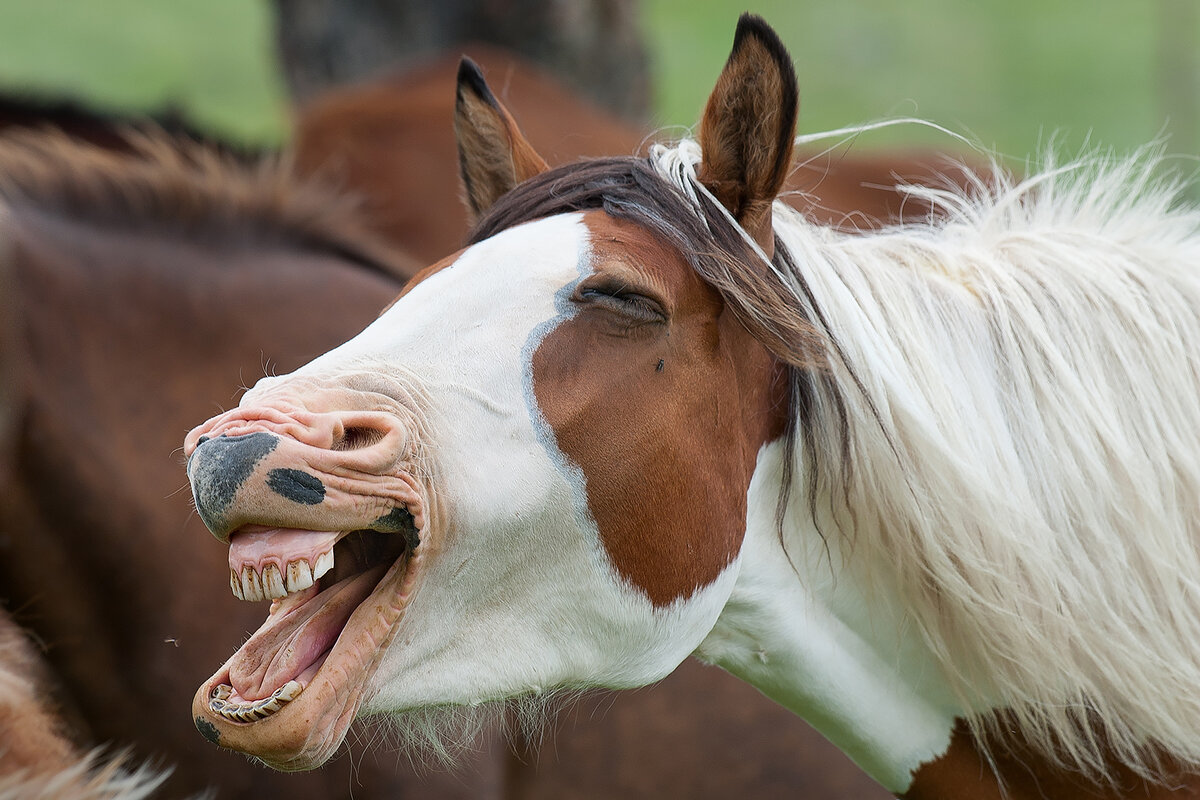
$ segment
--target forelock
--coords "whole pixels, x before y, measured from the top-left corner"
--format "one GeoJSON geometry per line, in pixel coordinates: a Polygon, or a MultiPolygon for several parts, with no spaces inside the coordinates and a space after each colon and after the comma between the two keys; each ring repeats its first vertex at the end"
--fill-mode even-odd
{"type": "Polygon", "coordinates": [[[823,365],[825,341],[799,310],[803,305],[796,302],[796,287],[786,285],[777,277],[783,273],[798,281],[802,294],[808,290],[782,242],[776,242],[774,270],[765,263],[747,236],[707,193],[699,192],[694,200],[664,177],[650,158],[616,157],[589,160],[549,170],[517,186],[497,201],[468,236],[471,245],[517,225],[554,215],[590,210],[603,210],[611,216],[638,224],[654,233],[676,249],[704,281],[714,288],[750,332],[779,358],[797,368],[823,365]]]}

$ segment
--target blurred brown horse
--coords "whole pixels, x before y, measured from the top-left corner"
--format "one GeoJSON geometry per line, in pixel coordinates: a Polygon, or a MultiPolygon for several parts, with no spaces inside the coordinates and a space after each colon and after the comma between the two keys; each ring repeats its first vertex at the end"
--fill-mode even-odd
{"type": "MultiPolygon", "coordinates": [[[[6,198],[0,352],[0,597],[45,646],[46,671],[57,685],[53,700],[85,741],[134,744],[137,757],[158,757],[175,768],[168,788],[176,794],[218,786],[224,795],[487,797],[522,798],[683,795],[697,797],[808,795],[823,797],[880,797],[878,788],[798,719],[717,670],[690,665],[659,686],[634,694],[588,698],[559,722],[546,755],[520,741],[516,757],[494,746],[457,776],[434,773],[419,779],[387,754],[343,759],[317,774],[277,775],[210,747],[192,730],[186,704],[212,654],[232,650],[262,612],[220,590],[226,554],[193,517],[174,447],[189,422],[235,402],[227,387],[296,366],[359,330],[390,300],[417,264],[394,247],[400,242],[419,258],[456,246],[467,226],[454,184],[456,154],[449,147],[457,57],[395,81],[334,93],[298,116],[297,163],[301,170],[336,177],[365,201],[365,215],[278,164],[252,168],[215,158],[206,150],[134,136],[133,159],[54,137],[16,137],[0,143],[0,194],[6,198]]],[[[560,160],[602,152],[635,152],[643,136],[579,103],[550,81],[503,54],[474,50],[507,94],[536,147],[560,160]]],[[[899,195],[873,187],[914,175],[914,161],[831,160],[796,172],[813,213],[879,220],[899,211],[899,195]]]]}
{"type": "Polygon", "coordinates": [[[11,800],[35,799],[50,800],[133,800],[157,789],[167,774],[150,763],[134,769],[127,768],[128,756],[121,753],[106,756],[100,751],[87,752],[74,740],[71,729],[61,715],[52,696],[54,681],[44,661],[26,634],[4,611],[0,610],[0,763],[0,799],[11,800]]]}
{"type": "MultiPolygon", "coordinates": [[[[456,73],[460,56],[456,53],[377,81],[335,90],[313,99],[296,113],[294,150],[299,171],[319,175],[360,195],[368,227],[403,247],[425,264],[461,246],[469,225],[458,182],[446,179],[446,171],[458,158],[451,136],[456,73]]],[[[940,185],[963,178],[961,167],[943,152],[920,148],[848,154],[845,146],[826,150],[809,149],[798,153],[782,198],[819,222],[860,230],[929,213],[929,205],[894,190],[897,184],[940,185]]],[[[553,165],[581,158],[636,153],[649,139],[649,132],[618,120],[585,103],[543,72],[508,52],[483,45],[469,45],[463,51],[483,67],[499,98],[512,110],[531,144],[553,165]]]]}
{"type": "MultiPolygon", "coordinates": [[[[198,742],[187,711],[187,693],[196,666],[241,638],[257,611],[213,588],[211,576],[223,572],[225,558],[197,526],[183,493],[174,441],[188,416],[232,401],[217,376],[233,382],[309,358],[363,325],[395,294],[413,263],[360,231],[345,203],[291,179],[286,170],[269,165],[253,170],[233,166],[208,152],[160,139],[142,139],[136,159],[45,133],[6,139],[0,147],[5,322],[0,349],[5,399],[0,454],[0,593],[12,614],[45,645],[43,674],[62,716],[81,741],[134,746],[137,758],[155,758],[175,769],[168,785],[175,796],[218,785],[227,796],[344,796],[356,786],[352,767],[381,793],[468,798],[479,794],[449,779],[444,793],[389,765],[339,763],[329,774],[298,777],[275,775],[198,742]],[[261,349],[270,331],[282,331],[282,347],[261,349]]],[[[0,756],[5,771],[18,766],[12,752],[0,756]]]]}

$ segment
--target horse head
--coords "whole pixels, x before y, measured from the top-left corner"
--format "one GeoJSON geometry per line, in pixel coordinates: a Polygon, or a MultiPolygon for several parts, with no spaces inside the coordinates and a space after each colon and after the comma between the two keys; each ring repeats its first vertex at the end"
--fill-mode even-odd
{"type": "MultiPolygon", "coordinates": [[[[288,770],[317,766],[334,753],[354,715],[481,703],[564,688],[641,686],[664,677],[707,636],[729,595],[745,525],[746,495],[759,447],[782,432],[788,405],[778,357],[756,341],[750,304],[733,305],[692,267],[688,245],[715,241],[706,224],[643,160],[615,159],[549,171],[468,61],[459,77],[456,127],[466,196],[480,223],[469,247],[429,268],[362,334],[291,375],[261,380],[233,410],[192,430],[185,444],[198,512],[216,536],[230,544],[231,586],[241,598],[273,600],[267,623],[196,694],[196,723],[212,740],[288,770]]],[[[722,240],[704,249],[705,267],[715,276],[733,259],[759,261],[773,249],[769,207],[788,171],[797,99],[791,62],[772,30],[747,17],[704,116],[702,181],[722,240]]],[[[804,359],[806,342],[798,341],[774,348],[804,359]]]]}
{"type": "Polygon", "coordinates": [[[775,202],[790,168],[798,96],[791,61],[763,21],[744,15],[694,141],[653,148],[647,158],[606,158],[549,170],[469,61],[459,71],[456,122],[461,172],[475,226],[466,248],[425,269],[365,332],[289,375],[261,380],[234,409],[192,430],[184,445],[197,509],[213,534],[230,545],[230,587],[242,599],[273,601],[267,621],[197,693],[192,711],[206,737],[283,769],[313,768],[332,756],[356,716],[473,708],[589,687],[634,688],[661,679],[691,654],[724,667],[807,719],[886,788],[909,797],[1121,796],[1125,783],[1153,795],[1197,773],[1200,669],[1187,644],[1200,637],[1194,516],[1200,465],[1190,431],[1200,430],[1199,285],[1178,269],[1200,255],[1200,213],[1178,208],[1142,161],[1058,169],[1015,183],[1001,173],[971,181],[983,196],[915,190],[945,217],[858,237],[819,226],[775,202]]]}

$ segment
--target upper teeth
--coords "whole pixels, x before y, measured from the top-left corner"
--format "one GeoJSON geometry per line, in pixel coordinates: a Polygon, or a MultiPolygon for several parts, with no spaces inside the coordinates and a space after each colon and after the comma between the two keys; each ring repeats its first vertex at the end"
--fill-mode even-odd
{"type": "Polygon", "coordinates": [[[280,566],[273,562],[262,565],[260,570],[249,564],[243,565],[240,572],[231,569],[230,583],[233,594],[239,599],[253,601],[282,598],[291,593],[305,590],[313,586],[317,580],[332,569],[334,562],[333,550],[329,550],[318,555],[312,564],[303,559],[289,561],[285,570],[281,571],[280,566]]]}

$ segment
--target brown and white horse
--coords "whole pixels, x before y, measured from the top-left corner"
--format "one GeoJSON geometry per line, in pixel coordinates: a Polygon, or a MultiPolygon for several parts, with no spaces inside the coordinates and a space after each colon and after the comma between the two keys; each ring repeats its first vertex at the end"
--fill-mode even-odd
{"type": "MultiPolygon", "coordinates": [[[[588,698],[580,724],[562,728],[550,750],[531,740],[515,755],[498,744],[453,774],[414,774],[384,749],[353,747],[317,774],[283,775],[206,745],[180,710],[186,709],[211,652],[231,652],[264,611],[215,590],[210,577],[226,555],[195,518],[174,447],[191,422],[231,402],[230,387],[267,369],[291,370],[361,329],[396,295],[415,261],[379,258],[347,197],[293,176],[276,158],[250,166],[161,135],[124,142],[140,162],[128,165],[117,152],[80,143],[72,130],[69,138],[43,132],[0,135],[0,195],[9,200],[0,224],[0,349],[0,597],[33,636],[27,642],[0,611],[0,799],[134,795],[129,771],[87,755],[92,743],[130,752],[129,767],[144,760],[173,774],[155,797],[191,797],[210,787],[226,796],[340,797],[352,786],[355,798],[418,796],[425,800],[557,797],[576,786],[588,796],[761,795],[780,785],[812,786],[821,796],[860,797],[865,777],[847,761],[830,767],[830,748],[816,733],[722,672],[696,664],[640,696],[588,698]],[[704,720],[717,717],[746,740],[769,740],[775,752],[741,768],[704,720]],[[722,763],[721,780],[693,778],[698,763],[722,763]],[[637,753],[614,768],[606,756],[620,747],[637,753]]],[[[161,783],[147,770],[140,786],[161,783]]]]}
{"type": "Polygon", "coordinates": [[[464,180],[479,220],[469,247],[428,268],[364,333],[289,375],[261,380],[236,407],[191,431],[184,445],[199,516],[229,548],[233,593],[274,600],[267,622],[196,692],[195,723],[208,740],[287,770],[314,768],[333,754],[355,716],[389,714],[426,726],[434,715],[593,686],[632,688],[659,680],[692,654],[728,669],[811,722],[889,790],[909,798],[1194,796],[1200,789],[1200,562],[1194,509],[1200,493],[1200,211],[1176,208],[1147,160],[1055,168],[1016,184],[999,175],[980,198],[924,192],[946,209],[942,218],[854,237],[811,223],[774,201],[789,171],[798,98],[788,53],[763,21],[745,16],[703,117],[698,141],[654,148],[648,158],[603,159],[548,171],[469,63],[461,70],[457,121],[464,180]]]}
{"type": "MultiPolygon", "coordinates": [[[[0,138],[0,493],[0,600],[32,638],[25,641],[1,619],[0,666],[0,799],[84,795],[82,785],[100,779],[95,791],[132,793],[126,773],[86,756],[95,743],[173,771],[155,797],[191,797],[210,787],[228,796],[342,797],[350,788],[357,799],[419,795],[424,800],[496,798],[772,796],[787,787],[836,798],[872,798],[870,780],[798,718],[720,670],[692,662],[653,688],[634,694],[594,693],[559,719],[552,747],[517,737],[512,753],[490,732],[486,747],[454,773],[415,774],[385,749],[364,746],[377,735],[369,726],[351,735],[343,753],[315,774],[285,775],[207,745],[183,713],[213,653],[229,653],[260,622],[264,610],[219,591],[210,578],[228,557],[196,518],[175,445],[191,423],[232,401],[231,388],[271,370],[290,371],[363,329],[420,266],[371,236],[351,198],[293,174],[284,158],[246,163],[170,136],[132,134],[127,126],[95,117],[89,145],[76,129],[5,132],[0,138]],[[755,743],[756,759],[747,760],[724,744],[728,737],[755,743]]],[[[436,75],[443,108],[418,103],[415,119],[375,136],[404,152],[444,115],[443,137],[452,129],[455,75],[436,75]]],[[[415,195],[411,177],[399,169],[368,189],[415,195]]],[[[443,180],[453,180],[458,159],[452,144],[441,164],[443,180]]],[[[460,201],[450,192],[440,213],[458,215],[460,201]]],[[[348,109],[347,128],[362,119],[348,109]]]]}

